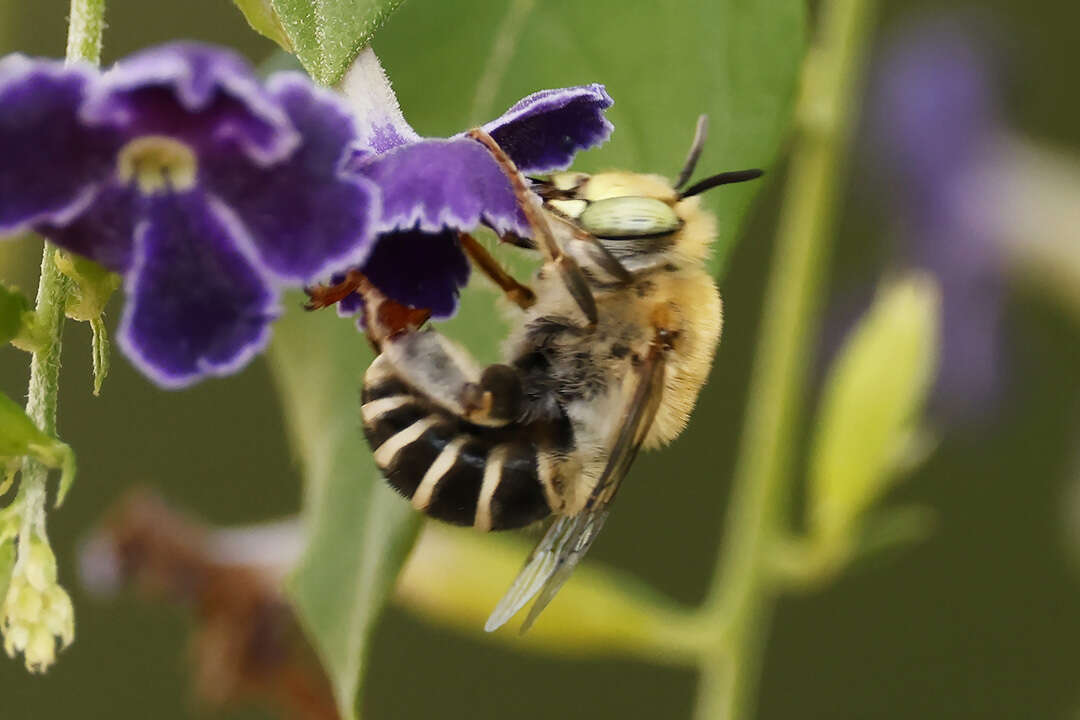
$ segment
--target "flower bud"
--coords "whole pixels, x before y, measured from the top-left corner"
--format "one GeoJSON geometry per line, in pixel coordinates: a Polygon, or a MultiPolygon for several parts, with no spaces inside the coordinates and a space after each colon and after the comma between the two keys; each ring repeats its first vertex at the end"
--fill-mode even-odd
{"type": "Polygon", "coordinates": [[[32,672],[43,672],[55,661],[56,639],[60,639],[61,647],[67,647],[74,638],[74,612],[70,597],[57,583],[57,571],[55,557],[46,540],[33,535],[20,549],[20,556],[14,570],[0,609],[2,613],[2,629],[5,641],[4,646],[8,656],[23,652],[27,669],[32,672]]]}
{"type": "Polygon", "coordinates": [[[822,396],[810,461],[809,494],[810,526],[819,539],[844,542],[850,539],[865,510],[887,490],[906,454],[916,446],[918,417],[934,376],[939,345],[940,305],[938,289],[928,276],[915,276],[887,285],[851,335],[831,367],[822,396]]]}

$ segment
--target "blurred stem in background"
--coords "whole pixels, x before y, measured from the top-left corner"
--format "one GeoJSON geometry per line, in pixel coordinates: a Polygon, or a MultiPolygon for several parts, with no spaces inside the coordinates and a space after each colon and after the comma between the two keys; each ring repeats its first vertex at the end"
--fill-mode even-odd
{"type": "Polygon", "coordinates": [[[770,557],[786,531],[786,515],[796,423],[802,413],[806,380],[823,290],[822,271],[833,212],[835,192],[854,115],[854,98],[875,0],[832,0],[821,5],[818,35],[806,59],[794,126],[795,143],[763,314],[762,334],[750,388],[746,424],[741,444],[725,538],[705,608],[713,637],[702,663],[696,718],[745,718],[752,717],[762,654],[780,581],[770,573],[770,557]]]}

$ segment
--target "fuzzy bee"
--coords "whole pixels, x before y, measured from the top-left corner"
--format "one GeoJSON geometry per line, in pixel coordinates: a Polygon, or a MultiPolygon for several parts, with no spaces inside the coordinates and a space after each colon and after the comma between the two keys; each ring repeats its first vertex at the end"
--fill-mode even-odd
{"type": "Polygon", "coordinates": [[[511,240],[542,253],[544,261],[530,288],[517,282],[469,235],[461,235],[462,245],[478,268],[491,278],[523,312],[506,345],[505,362],[481,368],[461,349],[439,333],[418,329],[425,316],[394,305],[355,272],[347,282],[364,294],[367,331],[380,352],[365,374],[362,395],[363,428],[378,467],[392,486],[430,517],[487,531],[520,528],[551,516],[555,518],[485,625],[489,632],[503,625],[533,597],[537,598],[521,630],[526,630],[558,591],[594,540],[638,450],[665,445],[682,432],[708,374],[722,327],[721,298],[704,265],[715,231],[715,219],[700,206],[698,194],[718,185],[757,178],[760,170],[719,174],[680,190],[692,174],[704,142],[706,122],[702,116],[684,168],[674,183],[655,175],[615,172],[590,175],[566,172],[527,182],[496,143],[480,129],[469,134],[487,147],[505,171],[533,231],[533,238],[511,240]]]}

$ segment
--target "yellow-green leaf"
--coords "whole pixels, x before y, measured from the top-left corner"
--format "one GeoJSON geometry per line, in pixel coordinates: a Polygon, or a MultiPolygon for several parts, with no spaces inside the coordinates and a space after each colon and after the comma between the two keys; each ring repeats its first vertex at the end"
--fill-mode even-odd
{"type": "Polygon", "coordinates": [[[24,295],[16,290],[0,284],[0,344],[6,344],[18,335],[23,327],[26,314],[30,306],[24,295]]]}
{"type": "MultiPolygon", "coordinates": [[[[33,457],[48,467],[61,469],[61,475],[56,504],[62,503],[75,477],[75,454],[68,445],[43,433],[25,413],[24,409],[4,394],[0,393],[0,461],[9,461],[25,456],[33,457]]],[[[7,484],[0,478],[0,487],[7,484]]]]}
{"type": "Polygon", "coordinates": [[[809,494],[811,531],[820,539],[844,538],[854,529],[861,513],[885,492],[910,443],[936,367],[939,340],[940,302],[937,285],[927,276],[915,275],[883,286],[870,310],[854,329],[831,368],[823,391],[810,463],[809,494]]]}
{"type": "Polygon", "coordinates": [[[293,45],[284,30],[273,6],[272,0],[234,0],[235,5],[245,17],[252,29],[275,42],[285,50],[290,52],[294,51],[293,45]]]}
{"type": "MultiPolygon", "coordinates": [[[[584,563],[529,633],[521,637],[512,626],[482,637],[523,648],[570,656],[629,655],[653,662],[692,664],[701,645],[701,629],[696,616],[629,575],[591,563],[584,563]]],[[[430,522],[425,529],[415,551],[399,579],[396,601],[428,620],[447,625],[467,634],[479,635],[486,620],[520,568],[532,545],[526,538],[487,535],[430,522]]]]}

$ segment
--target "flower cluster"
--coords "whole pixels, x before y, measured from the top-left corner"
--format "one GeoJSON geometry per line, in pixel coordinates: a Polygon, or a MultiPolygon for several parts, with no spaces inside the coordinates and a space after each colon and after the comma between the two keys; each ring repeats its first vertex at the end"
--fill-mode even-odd
{"type": "MultiPolygon", "coordinates": [[[[358,267],[393,300],[447,317],[470,270],[456,234],[486,224],[497,232],[527,236],[530,232],[503,171],[480,144],[468,138],[422,139],[405,122],[374,54],[366,50],[348,77],[348,99],[315,87],[299,73],[278,73],[262,84],[245,62],[230,52],[193,44],[173,44],[138,53],[106,71],[11,55],[0,62],[0,235],[35,229],[58,245],[122,274],[128,301],[119,328],[119,345],[140,369],[164,387],[181,387],[208,375],[229,373],[242,366],[267,343],[283,287],[300,287],[358,267]]],[[[604,141],[612,128],[602,113],[612,102],[599,85],[535,93],[484,127],[526,173],[567,167],[575,152],[604,141]]]]}
{"type": "Polygon", "coordinates": [[[4,637],[5,652],[12,658],[18,652],[23,652],[27,668],[35,673],[47,669],[55,660],[57,640],[61,648],[66,648],[74,639],[74,614],[70,595],[58,584],[56,559],[48,543],[33,530],[25,538],[19,532],[20,516],[11,507],[0,510],[0,629],[4,637]],[[18,544],[18,560],[13,559],[18,544]]]}

